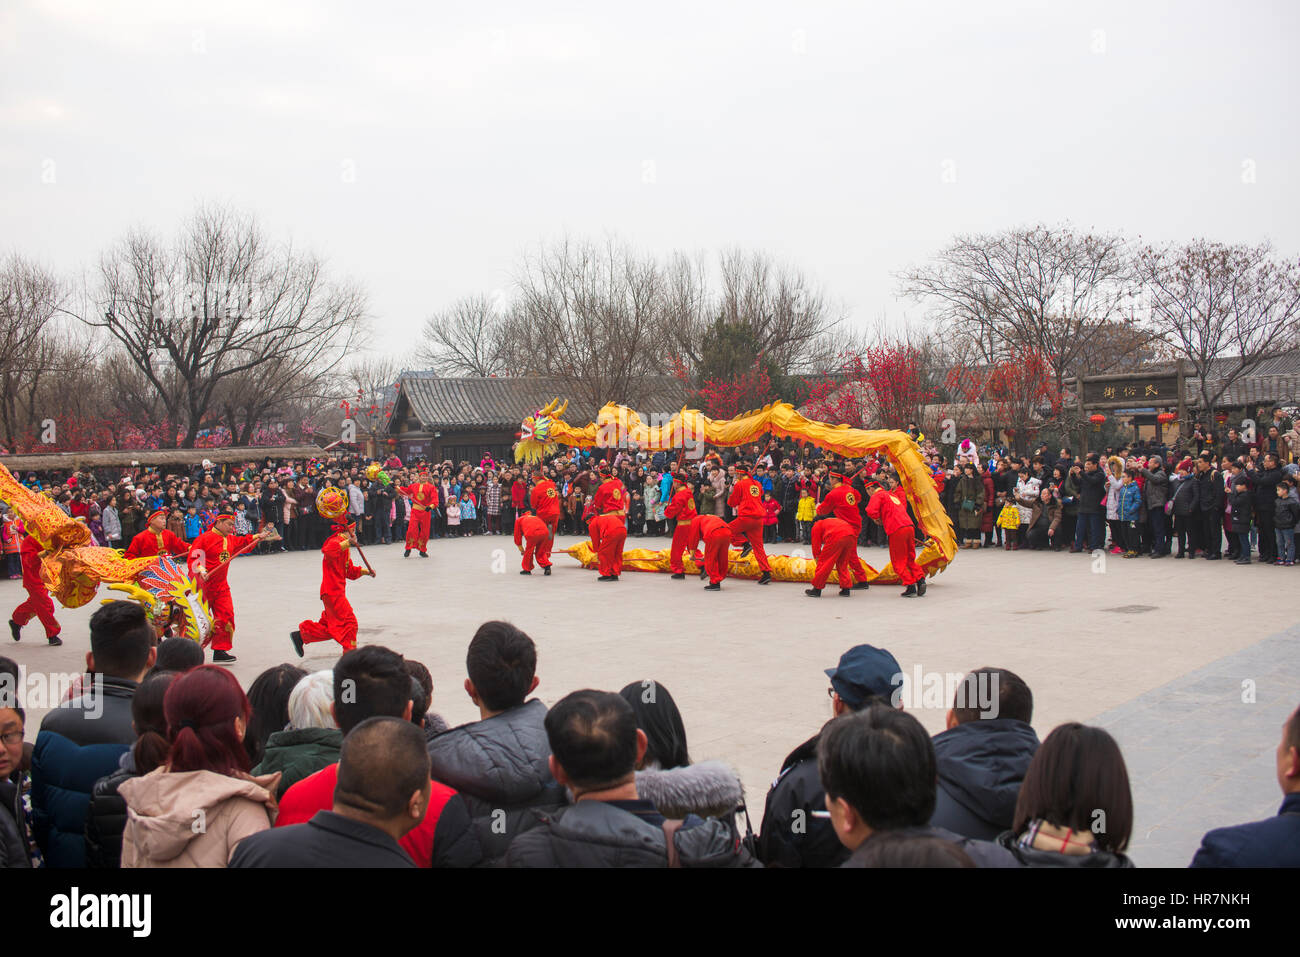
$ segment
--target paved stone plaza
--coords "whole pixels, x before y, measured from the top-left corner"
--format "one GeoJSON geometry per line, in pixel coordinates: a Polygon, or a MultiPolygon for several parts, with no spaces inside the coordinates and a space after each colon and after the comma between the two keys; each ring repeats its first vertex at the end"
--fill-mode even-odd
{"type": "MultiPolygon", "coordinates": [[[[379,577],[350,583],[349,593],[361,623],[361,642],[383,643],[428,665],[435,682],[434,708],[453,725],[478,717],[463,689],[465,645],[482,620],[505,617],[527,631],[539,644],[539,695],[549,703],[579,687],[616,690],[631,681],[654,679],[669,689],[683,712],[693,759],[726,758],[742,775],[757,828],[767,788],[785,755],[830,717],[825,670],[851,645],[868,641],[892,650],[906,674],[959,673],[983,665],[1006,667],[1023,676],[1035,696],[1035,726],[1041,738],[1063,720],[1102,724],[1117,736],[1128,762],[1137,807],[1132,855],[1139,866],[1185,866],[1206,829],[1274,815],[1281,800],[1273,763],[1281,725],[1300,698],[1300,628],[1286,594],[1300,579],[1296,569],[1110,556],[964,550],[922,599],[900,600],[898,586],[882,586],[841,599],[831,587],[818,601],[804,596],[802,584],[728,580],[720,593],[706,593],[697,579],[674,581],[664,574],[626,573],[619,583],[603,584],[566,555],[557,555],[554,575],[520,577],[518,553],[504,536],[431,542],[429,559],[403,558],[398,544],[367,549],[379,577]]],[[[246,687],[265,667],[296,659],[287,635],[301,619],[320,616],[318,552],[240,558],[229,573],[236,604],[235,673],[246,687]]],[[[7,641],[3,651],[34,671],[77,671],[84,663],[90,607],[58,611],[66,644],[50,650],[34,620],[20,645],[7,641]]],[[[913,711],[931,732],[941,731],[948,702],[922,700],[913,711]]],[[[337,646],[309,645],[303,667],[328,668],[337,657],[337,646]]],[[[23,598],[18,581],[4,581],[0,595],[6,614],[23,598]]],[[[666,547],[666,539],[629,539],[628,547],[666,547]]],[[[865,562],[884,564],[883,550],[861,549],[865,562]]],[[[33,708],[27,734],[34,740],[43,711],[33,708]]]]}

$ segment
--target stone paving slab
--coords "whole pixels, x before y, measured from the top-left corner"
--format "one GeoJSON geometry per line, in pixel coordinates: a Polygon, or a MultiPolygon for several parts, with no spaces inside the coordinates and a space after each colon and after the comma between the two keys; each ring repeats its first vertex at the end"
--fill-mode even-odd
{"type": "MultiPolygon", "coordinates": [[[[349,583],[364,642],[383,643],[426,664],[435,679],[434,707],[453,725],[477,717],[462,688],[467,642],[483,620],[506,617],[539,642],[539,696],[548,703],[579,687],[612,689],[649,677],[668,688],[683,712],[693,759],[726,758],[742,776],[756,826],[767,788],[785,755],[830,718],[824,670],[852,645],[867,641],[891,649],[905,673],[962,673],[978,666],[1009,667],[1027,681],[1035,696],[1035,726],[1041,738],[1063,720],[1103,722],[1120,738],[1133,778],[1139,825],[1133,853],[1140,864],[1186,864],[1206,829],[1272,814],[1279,802],[1270,762],[1282,718],[1300,697],[1300,660],[1294,641],[1295,614],[1284,597],[1300,580],[1297,568],[990,550],[962,551],[922,599],[900,600],[897,586],[881,586],[840,599],[832,588],[818,600],[804,597],[802,584],[729,580],[719,593],[704,592],[698,580],[631,572],[606,585],[562,554],[551,577],[518,575],[518,554],[507,536],[433,541],[429,559],[402,558],[400,545],[367,548],[379,577],[349,583]],[[1237,705],[1242,675],[1258,680],[1258,704],[1237,705]]],[[[295,659],[287,635],[302,619],[319,617],[319,553],[240,557],[230,571],[237,621],[234,672],[246,687],[266,667],[295,659]]],[[[91,606],[57,612],[65,630],[65,646],[50,650],[33,622],[21,644],[6,641],[0,650],[35,671],[75,672],[83,667],[91,606]]],[[[949,700],[922,702],[912,710],[932,734],[942,730],[949,700]]],[[[337,658],[337,648],[315,645],[301,665],[328,669],[337,658]]],[[[24,598],[19,582],[0,581],[0,610],[8,612],[24,598]]],[[[884,551],[865,547],[864,561],[884,565],[884,551]]],[[[29,713],[28,736],[34,738],[44,709],[29,713]]],[[[637,547],[667,547],[666,539],[635,539],[637,547]]],[[[798,546],[783,545],[770,550],[792,554],[798,546]]]]}

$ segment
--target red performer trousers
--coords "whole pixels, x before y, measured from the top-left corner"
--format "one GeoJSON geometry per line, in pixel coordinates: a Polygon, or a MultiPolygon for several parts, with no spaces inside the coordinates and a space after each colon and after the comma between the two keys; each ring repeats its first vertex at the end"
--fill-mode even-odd
{"type": "Polygon", "coordinates": [[[763,519],[759,517],[744,518],[740,516],[731,522],[729,526],[732,534],[732,544],[741,545],[747,540],[752,547],[754,555],[761,570],[770,572],[770,566],[762,543],[763,525],[763,519]]]}
{"type": "Polygon", "coordinates": [[[213,626],[208,641],[213,650],[228,651],[232,649],[235,626],[232,596],[228,584],[224,581],[204,585],[202,589],[203,595],[211,609],[214,617],[213,626]]]}
{"type": "Polygon", "coordinates": [[[322,593],[321,598],[324,605],[324,612],[319,621],[304,621],[300,623],[299,628],[303,644],[331,640],[337,641],[345,651],[355,649],[358,632],[358,622],[350,603],[344,594],[328,594],[322,593]]]}
{"type": "Polygon", "coordinates": [[[38,618],[44,627],[47,639],[60,634],[60,626],[54,615],[54,606],[48,591],[43,583],[39,582],[34,586],[23,580],[29,597],[15,609],[10,618],[21,627],[25,625],[34,617],[38,618]]]}
{"type": "Polygon", "coordinates": [[[732,531],[726,527],[722,527],[706,536],[705,541],[704,567],[708,574],[711,584],[720,584],[726,577],[729,564],[729,548],[732,543],[732,531]]]}
{"type": "MultiPolygon", "coordinates": [[[[685,574],[683,555],[689,541],[690,521],[679,521],[674,531],[670,546],[670,568],[672,573],[685,574]]],[[[692,557],[698,567],[702,562],[703,558],[698,551],[692,557]]]]}
{"type": "Polygon", "coordinates": [[[534,557],[538,566],[548,568],[552,566],[551,555],[552,537],[545,535],[532,537],[524,535],[524,549],[522,561],[522,569],[531,571],[534,566],[534,557]]]}
{"type": "Polygon", "coordinates": [[[812,583],[813,587],[819,590],[824,588],[828,581],[832,567],[836,570],[840,588],[847,589],[853,584],[853,575],[851,571],[851,557],[856,553],[856,538],[851,538],[824,540],[812,583]]]}
{"type": "Polygon", "coordinates": [[[422,552],[427,551],[427,545],[430,532],[430,514],[428,510],[421,508],[412,508],[409,521],[405,545],[405,550],[417,550],[422,552]]]}
{"type": "MultiPolygon", "coordinates": [[[[600,539],[598,548],[599,568],[602,576],[616,576],[621,575],[623,546],[627,536],[627,528],[615,520],[607,523],[601,522],[604,526],[600,534],[600,539]]],[[[596,536],[593,534],[593,544],[596,536]]]]}
{"type": "Polygon", "coordinates": [[[924,571],[915,563],[915,530],[911,525],[897,530],[888,536],[891,563],[901,582],[904,586],[914,584],[924,576],[924,571]]]}

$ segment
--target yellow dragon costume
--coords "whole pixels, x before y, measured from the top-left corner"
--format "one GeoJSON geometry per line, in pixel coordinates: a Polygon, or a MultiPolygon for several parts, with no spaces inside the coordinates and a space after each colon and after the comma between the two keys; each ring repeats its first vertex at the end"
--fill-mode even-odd
{"type": "MultiPolygon", "coordinates": [[[[668,451],[705,443],[725,448],[751,443],[766,435],[795,438],[852,459],[883,452],[899,474],[901,484],[926,540],[915,560],[930,576],[942,571],[952,561],[957,549],[951,520],[940,502],[932,477],[915,441],[905,432],[893,430],[865,430],[806,419],[788,403],[776,402],[728,420],[712,420],[696,410],[683,409],[662,425],[647,426],[633,409],[610,402],[599,411],[596,421],[577,428],[560,418],[568,404],[555,400],[522,421],[515,453],[516,461],[534,463],[556,453],[561,445],[581,448],[627,447],[650,451],[668,451]]],[[[773,576],[776,580],[806,582],[813,579],[816,563],[810,558],[769,555],[773,576]]],[[[670,572],[667,550],[634,549],[624,552],[623,563],[628,570],[670,572]]],[[[757,579],[761,573],[752,554],[744,559],[731,558],[728,576],[757,579]]],[[[596,568],[596,556],[589,541],[565,550],[587,568],[596,568]]],[[[869,582],[893,583],[898,580],[890,564],[878,571],[867,564],[869,582]]],[[[688,571],[698,571],[687,553],[685,560],[688,571]]]]}
{"type": "Polygon", "coordinates": [[[121,591],[141,603],[156,628],[168,623],[173,606],[184,614],[184,635],[201,643],[211,627],[212,613],[202,598],[199,586],[189,576],[185,566],[166,555],[126,560],[119,550],[91,545],[91,532],[86,525],[69,517],[47,497],[36,493],[19,483],[4,465],[0,464],[0,498],[21,517],[25,530],[46,549],[41,558],[41,576],[52,596],[64,607],[77,608],[92,600],[100,583],[107,583],[110,589],[121,591]]]}

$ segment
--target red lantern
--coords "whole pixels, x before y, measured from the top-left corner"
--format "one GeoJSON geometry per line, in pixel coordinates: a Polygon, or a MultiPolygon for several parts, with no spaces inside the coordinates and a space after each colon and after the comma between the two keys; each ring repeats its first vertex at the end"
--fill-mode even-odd
{"type": "Polygon", "coordinates": [[[1096,425],[1100,425],[1106,421],[1106,418],[1103,414],[1095,413],[1090,416],[1090,422],[1096,425]]]}
{"type": "Polygon", "coordinates": [[[1215,414],[1215,419],[1217,423],[1222,424],[1227,422],[1229,418],[1227,412],[1220,412],[1215,414]]]}
{"type": "Polygon", "coordinates": [[[1176,420],[1177,416],[1171,412],[1164,412],[1157,415],[1156,418],[1157,422],[1163,424],[1167,424],[1176,420]]]}

